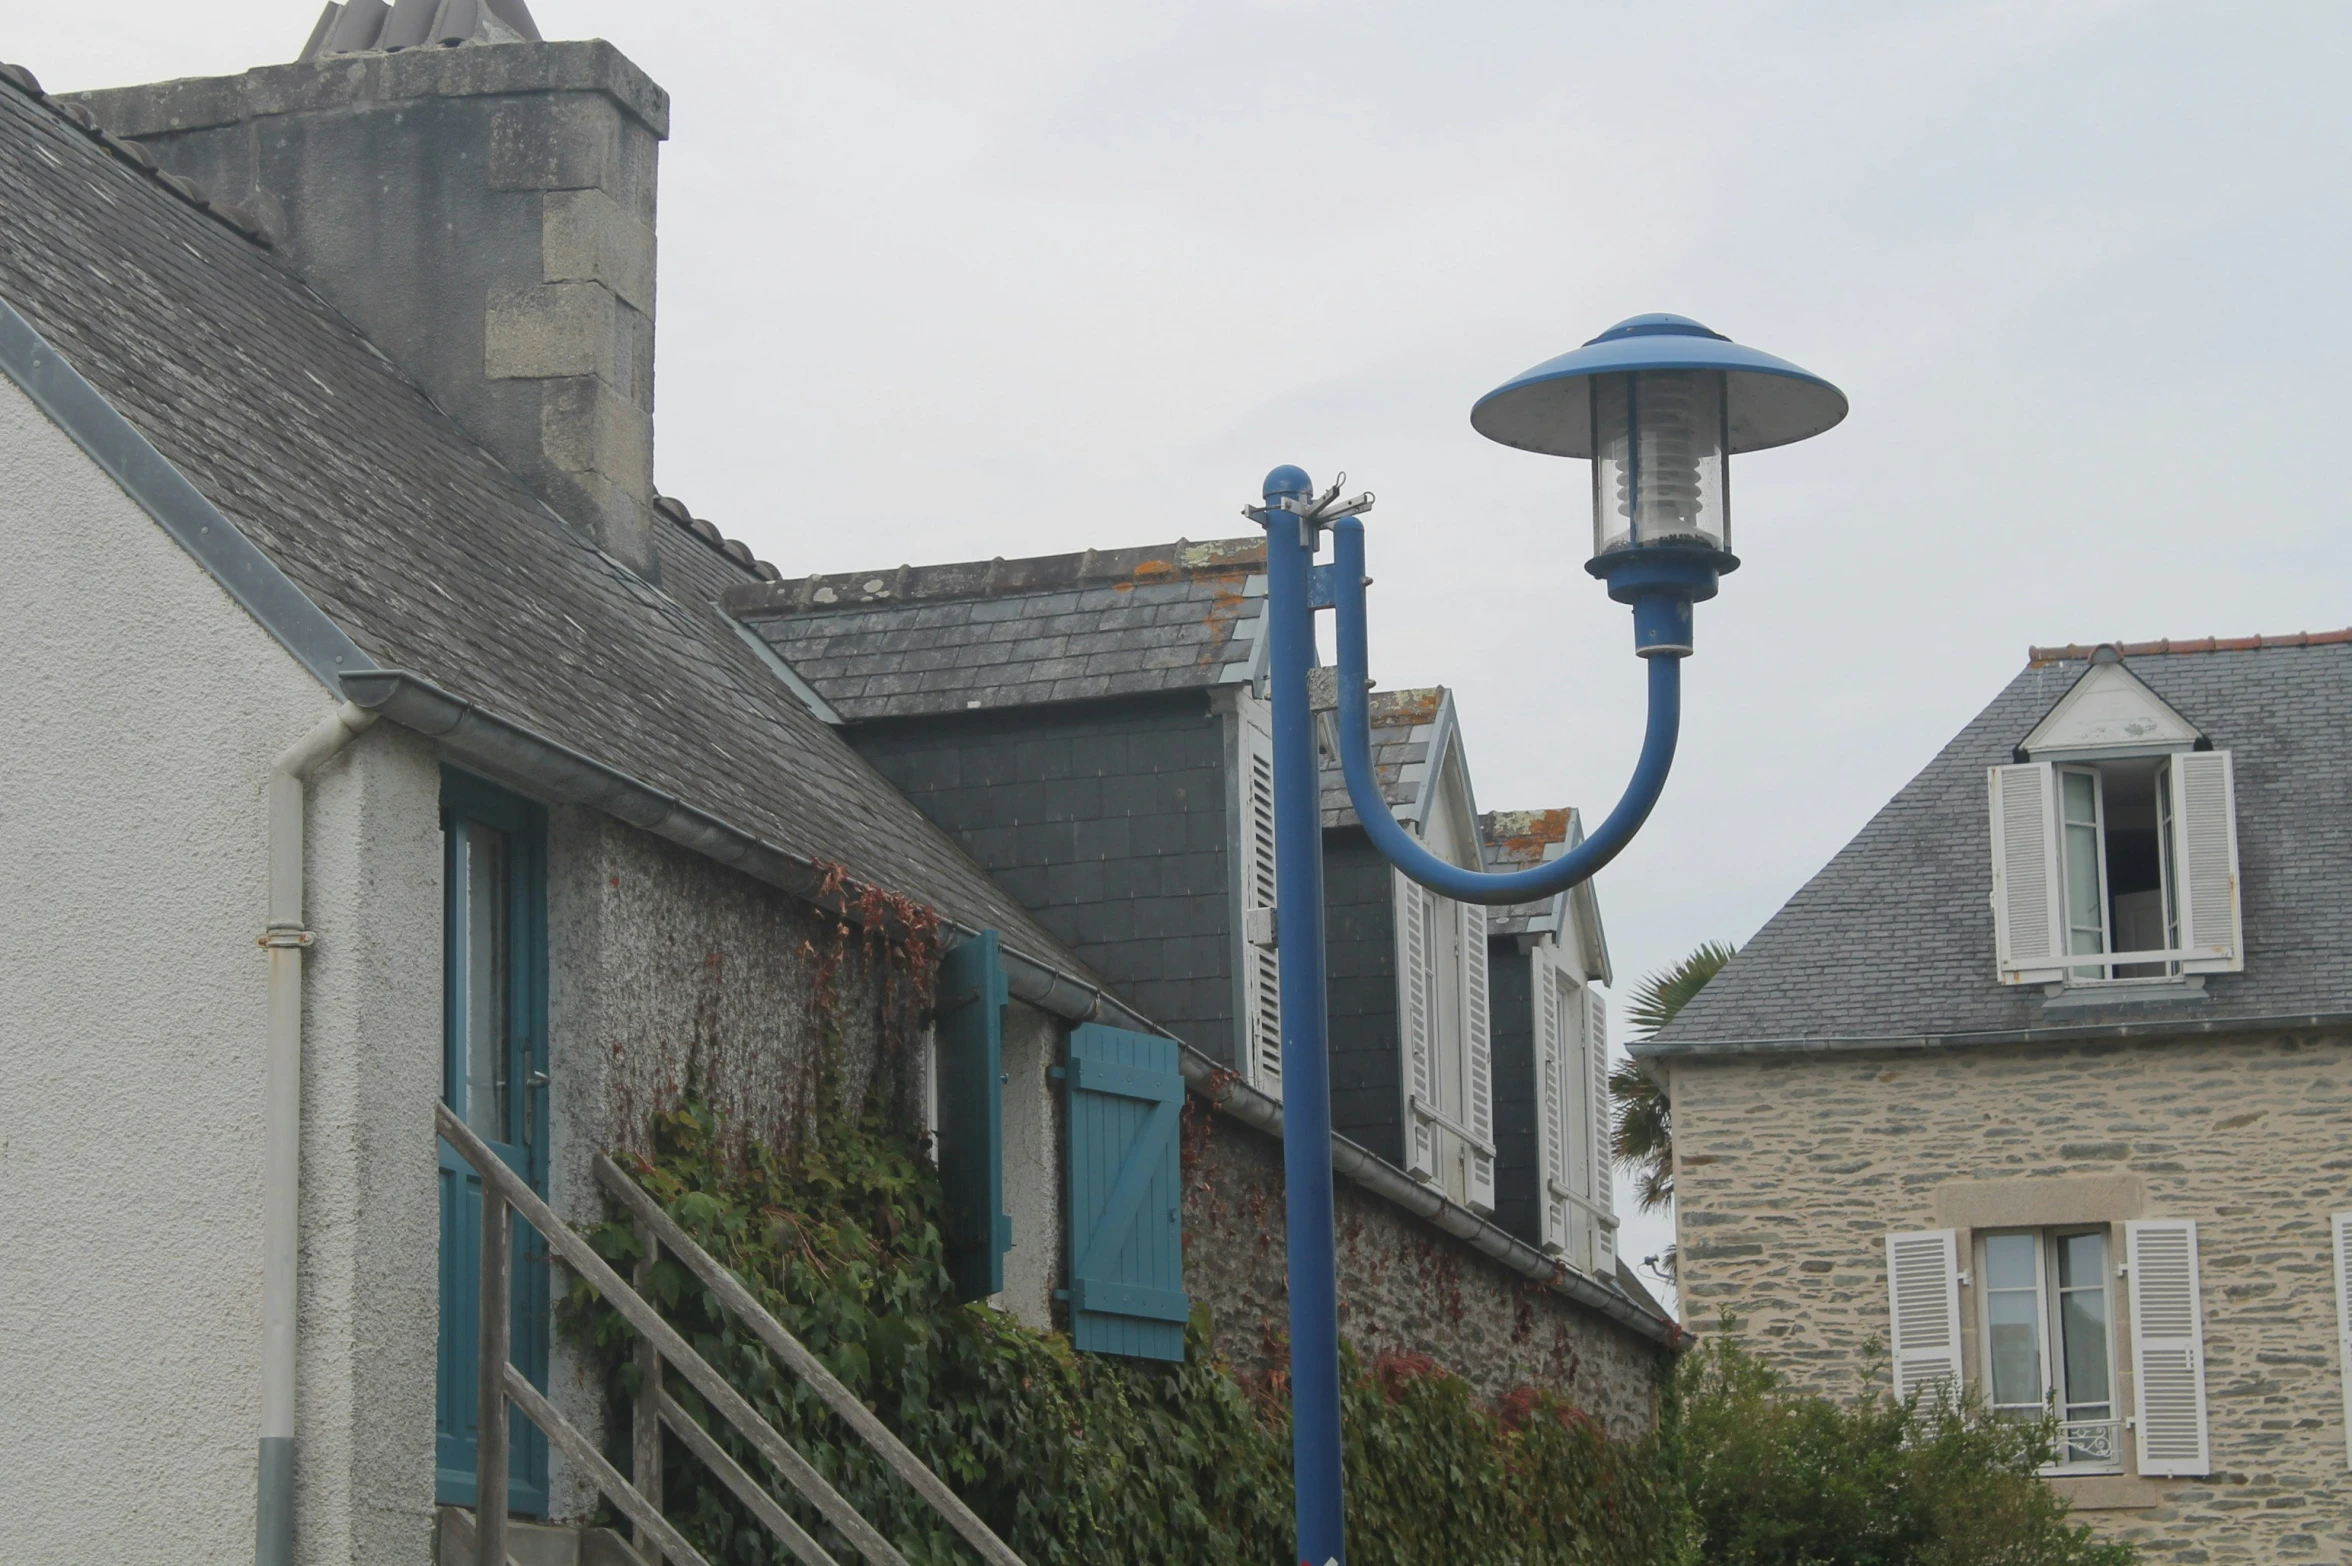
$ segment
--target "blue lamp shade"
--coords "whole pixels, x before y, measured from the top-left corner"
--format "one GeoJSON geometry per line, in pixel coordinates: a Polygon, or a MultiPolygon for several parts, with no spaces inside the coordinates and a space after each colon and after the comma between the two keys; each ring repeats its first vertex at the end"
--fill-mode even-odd
{"type": "Polygon", "coordinates": [[[1498,442],[1534,452],[1592,459],[1596,557],[1624,548],[1662,546],[1728,552],[1731,546],[1727,460],[1730,454],[1787,444],[1825,431],[1844,419],[1849,405],[1836,386],[1786,361],[1739,345],[1686,317],[1654,313],[1623,321],[1576,350],[1530,369],[1482,398],[1471,411],[1473,428],[1498,442]]]}

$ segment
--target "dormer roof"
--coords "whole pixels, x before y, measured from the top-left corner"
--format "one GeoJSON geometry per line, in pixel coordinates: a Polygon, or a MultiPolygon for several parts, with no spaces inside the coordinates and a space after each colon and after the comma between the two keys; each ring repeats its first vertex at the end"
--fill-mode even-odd
{"type": "MultiPolygon", "coordinates": [[[[1490,936],[1573,936],[1579,942],[1583,971],[1605,984],[1614,982],[1594,884],[1589,878],[1570,891],[1545,900],[1488,909],[1487,928],[1490,936]]],[[[1524,870],[1556,859],[1585,840],[1580,812],[1572,806],[1538,811],[1493,811],[1478,818],[1485,866],[1491,873],[1524,870]]]]}
{"type": "MultiPolygon", "coordinates": [[[[1384,796],[1400,821],[1416,828],[1423,827],[1437,797],[1436,785],[1449,765],[1461,766],[1458,717],[1451,691],[1443,685],[1372,693],[1368,700],[1372,760],[1384,796]]],[[[1359,825],[1327,727],[1322,752],[1322,807],[1325,828],[1359,825]]]]}
{"type": "Polygon", "coordinates": [[[736,587],[725,595],[724,608],[847,722],[1157,693],[1243,683],[1255,672],[1265,587],[1262,536],[1034,557],[852,572],[736,587]]]}
{"type": "Polygon", "coordinates": [[[2109,756],[2144,755],[2200,748],[2207,744],[2199,730],[2132,672],[2112,646],[2097,650],[2079,680],[2053,705],[2016,749],[2020,760],[2092,760],[2109,756]]]}

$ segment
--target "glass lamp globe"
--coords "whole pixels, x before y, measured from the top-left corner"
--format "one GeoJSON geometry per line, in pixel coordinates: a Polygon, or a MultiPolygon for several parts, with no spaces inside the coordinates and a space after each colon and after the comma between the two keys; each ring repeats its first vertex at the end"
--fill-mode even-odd
{"type": "Polygon", "coordinates": [[[1536,366],[1483,397],[1471,411],[1473,427],[1493,440],[1522,449],[1592,460],[1594,568],[1621,551],[1674,550],[1720,557],[1720,570],[1732,567],[1728,459],[1733,453],[1787,444],[1825,431],[1844,419],[1848,401],[1834,385],[1784,360],[1744,347],[1684,316],[1652,313],[1622,321],[1578,349],[1536,366]]]}

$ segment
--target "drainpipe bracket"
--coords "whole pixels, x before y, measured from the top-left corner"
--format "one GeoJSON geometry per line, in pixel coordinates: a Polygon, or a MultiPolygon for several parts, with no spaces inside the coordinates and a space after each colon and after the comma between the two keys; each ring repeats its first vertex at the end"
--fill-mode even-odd
{"type": "Polygon", "coordinates": [[[304,949],[314,946],[317,934],[311,930],[293,926],[272,926],[257,938],[257,945],[264,948],[277,949],[293,948],[304,949]]]}

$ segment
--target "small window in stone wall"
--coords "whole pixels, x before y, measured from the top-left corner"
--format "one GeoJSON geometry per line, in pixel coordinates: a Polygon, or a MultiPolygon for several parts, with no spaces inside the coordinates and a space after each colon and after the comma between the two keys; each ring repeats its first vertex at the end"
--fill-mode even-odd
{"type": "Polygon", "coordinates": [[[2023,1418],[2055,1417],[2060,1428],[2051,1473],[2126,1473],[2124,1438],[2134,1435],[2134,1467],[2143,1476],[2205,1475],[2211,1471],[2196,1223],[2184,1218],[2126,1222],[2119,1267],[2107,1225],[1978,1231],[1970,1248],[1953,1228],[1889,1234],[1886,1249],[1895,1388],[1899,1396],[1948,1396],[1962,1378],[1962,1289],[1967,1288],[1976,1318],[1967,1376],[1993,1408],[2023,1418]],[[2120,1390],[2126,1345],[2118,1341],[2117,1321],[2128,1320],[2128,1354],[2136,1407],[2125,1407],[2120,1390]]]}
{"type": "Polygon", "coordinates": [[[2121,1472],[2122,1422],[2116,1399],[2116,1367],[2106,1228],[1984,1234],[1977,1237],[1976,1282],[1984,1383],[1988,1401],[1995,1410],[2030,1421],[2052,1415],[2060,1422],[2052,1472],[2121,1472]]]}

